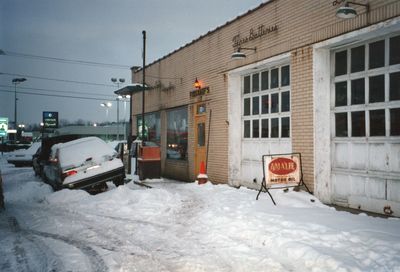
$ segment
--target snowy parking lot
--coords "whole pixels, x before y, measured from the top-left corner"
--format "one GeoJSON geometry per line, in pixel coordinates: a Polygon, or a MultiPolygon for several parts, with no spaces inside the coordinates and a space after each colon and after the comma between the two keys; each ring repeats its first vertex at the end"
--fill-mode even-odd
{"type": "Polygon", "coordinates": [[[278,206],[273,205],[267,194],[262,194],[256,202],[257,191],[242,188],[237,189],[224,185],[185,183],[166,179],[146,181],[153,188],[149,189],[137,185],[132,182],[119,187],[109,184],[109,191],[93,196],[82,190],[63,190],[55,192],[34,175],[32,168],[16,168],[0,156],[0,169],[2,173],[6,210],[0,213],[0,271],[400,271],[400,220],[396,218],[381,218],[368,216],[362,213],[357,215],[346,212],[340,212],[319,202],[313,195],[303,192],[275,190],[271,192],[278,206]]]}

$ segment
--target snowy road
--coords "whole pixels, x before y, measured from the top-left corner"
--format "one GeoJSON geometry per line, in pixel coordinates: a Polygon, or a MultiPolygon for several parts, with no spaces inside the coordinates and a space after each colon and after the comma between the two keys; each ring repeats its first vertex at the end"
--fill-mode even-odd
{"type": "Polygon", "coordinates": [[[225,186],[188,184],[165,180],[149,181],[153,189],[145,189],[132,183],[117,188],[110,186],[110,191],[94,196],[80,190],[64,190],[56,192],[36,178],[30,168],[15,168],[0,160],[0,168],[2,172],[7,209],[0,216],[0,271],[400,271],[400,219],[385,219],[339,212],[322,204],[312,196],[302,192],[272,192],[278,205],[274,207],[267,195],[261,195],[260,200],[255,200],[257,192],[245,189],[236,189],[225,186]]]}

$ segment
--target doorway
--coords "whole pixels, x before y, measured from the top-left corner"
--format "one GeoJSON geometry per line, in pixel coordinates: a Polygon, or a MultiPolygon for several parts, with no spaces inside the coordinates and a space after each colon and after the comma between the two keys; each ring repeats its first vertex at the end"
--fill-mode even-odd
{"type": "Polygon", "coordinates": [[[207,158],[206,133],[206,125],[207,121],[206,110],[206,103],[200,103],[195,105],[194,109],[194,113],[195,143],[195,176],[199,175],[200,166],[203,161],[206,168],[207,158]]]}

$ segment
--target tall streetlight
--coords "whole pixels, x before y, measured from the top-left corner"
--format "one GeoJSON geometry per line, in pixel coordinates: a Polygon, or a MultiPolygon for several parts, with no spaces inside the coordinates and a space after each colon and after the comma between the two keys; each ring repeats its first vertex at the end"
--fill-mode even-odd
{"type": "MultiPolygon", "coordinates": [[[[108,109],[111,108],[112,104],[111,102],[104,102],[100,104],[100,105],[106,109],[106,121],[108,121],[108,109]]],[[[106,133],[106,139],[108,139],[108,133],[106,133]]]]}
{"type": "Polygon", "coordinates": [[[143,147],[145,144],[145,137],[144,139],[145,133],[145,129],[144,131],[145,124],[145,120],[144,116],[145,110],[145,70],[146,48],[146,31],[142,31],[143,39],[143,59],[142,74],[143,72],[142,81],[142,124],[142,131],[141,135],[142,145],[143,147]]]}
{"type": "Polygon", "coordinates": [[[27,80],[25,79],[27,78],[16,78],[12,79],[12,81],[13,85],[14,83],[15,90],[14,113],[14,129],[17,129],[17,85],[27,80]]]}
{"type": "MultiPolygon", "coordinates": [[[[119,123],[120,125],[119,118],[119,100],[123,98],[119,96],[117,98],[117,140],[119,140],[120,139],[119,134],[119,123]]],[[[117,84],[117,88],[119,89],[119,85],[120,83],[124,83],[125,81],[125,79],[123,78],[119,78],[117,81],[117,78],[111,78],[111,81],[116,84],[117,84]]]]}

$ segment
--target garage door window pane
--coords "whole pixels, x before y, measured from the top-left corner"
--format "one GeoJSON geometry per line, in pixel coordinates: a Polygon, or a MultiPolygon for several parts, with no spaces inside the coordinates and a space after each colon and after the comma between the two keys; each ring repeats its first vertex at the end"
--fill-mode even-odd
{"type": "Polygon", "coordinates": [[[267,71],[265,71],[261,73],[261,89],[263,90],[267,90],[269,87],[269,81],[268,76],[269,72],[267,71]]]}
{"type": "Polygon", "coordinates": [[[385,58],[384,59],[385,53],[385,42],[383,39],[382,41],[378,41],[370,44],[369,47],[369,69],[379,68],[384,66],[385,58]]]}
{"type": "Polygon", "coordinates": [[[253,120],[253,138],[259,138],[259,120],[257,119],[258,120],[253,120]]]}
{"type": "Polygon", "coordinates": [[[244,101],[244,115],[246,116],[250,115],[250,98],[245,98],[244,101]]]}
{"type": "Polygon", "coordinates": [[[259,74],[257,73],[258,74],[253,74],[252,77],[253,88],[252,89],[253,92],[258,92],[259,90],[259,74]]]}
{"type": "Polygon", "coordinates": [[[281,137],[285,137],[286,138],[290,136],[290,119],[289,117],[285,117],[281,119],[281,137]]]}
{"type": "Polygon", "coordinates": [[[245,120],[244,123],[244,138],[250,138],[250,120],[245,120]]]}
{"type": "Polygon", "coordinates": [[[348,135],[348,126],[347,117],[347,113],[336,113],[335,116],[335,123],[336,137],[347,137],[348,135]]]}
{"type": "Polygon", "coordinates": [[[264,138],[268,138],[269,130],[269,128],[268,119],[262,119],[262,123],[261,126],[262,124],[261,137],[264,138]]]}
{"type": "Polygon", "coordinates": [[[365,69],[365,46],[363,45],[355,48],[353,48],[351,50],[351,71],[352,73],[362,71],[366,70],[365,69]]]}
{"type": "Polygon", "coordinates": [[[390,100],[392,101],[396,100],[400,100],[400,72],[398,72],[390,74],[390,100]]]}
{"type": "Polygon", "coordinates": [[[351,103],[352,105],[359,104],[364,104],[365,102],[365,86],[364,82],[365,82],[364,78],[360,78],[362,79],[352,80],[351,83],[351,103]]]}
{"type": "Polygon", "coordinates": [[[385,136],[385,110],[373,110],[369,112],[370,116],[370,136],[385,136]]]}
{"type": "Polygon", "coordinates": [[[272,118],[271,121],[271,138],[278,138],[279,136],[279,119],[277,118],[272,118]]]}
{"type": "Polygon", "coordinates": [[[286,112],[290,111],[290,92],[288,91],[286,92],[282,92],[281,97],[281,112],[286,112]]]}
{"type": "Polygon", "coordinates": [[[343,51],[341,52],[337,52],[335,55],[335,76],[337,76],[347,74],[347,51],[343,51]]]}
{"type": "Polygon", "coordinates": [[[277,93],[273,93],[275,94],[271,94],[271,113],[275,113],[279,111],[279,94],[277,93]]]}
{"type": "Polygon", "coordinates": [[[281,86],[288,86],[290,83],[290,67],[288,64],[287,66],[281,67],[281,86]]]}
{"type": "Polygon", "coordinates": [[[339,82],[335,84],[335,106],[337,107],[342,106],[346,106],[347,104],[347,81],[343,81],[345,82],[339,82]]]}
{"type": "Polygon", "coordinates": [[[244,79],[244,86],[243,91],[244,89],[244,94],[250,93],[250,76],[245,76],[244,79]]]}
{"type": "Polygon", "coordinates": [[[271,70],[271,88],[277,88],[279,84],[278,68],[271,70]]]}
{"type": "Polygon", "coordinates": [[[400,136],[400,108],[395,108],[397,109],[391,109],[390,112],[390,126],[391,130],[390,135],[393,136],[400,136]]]}
{"type": "Polygon", "coordinates": [[[378,75],[380,76],[370,77],[369,80],[369,102],[371,103],[380,102],[384,102],[385,91],[384,76],[385,75],[378,75]]]}
{"type": "Polygon", "coordinates": [[[400,62],[400,53],[399,55],[400,49],[400,36],[398,36],[390,38],[390,48],[389,50],[390,54],[389,61],[390,65],[399,64],[400,62]]]}
{"type": "Polygon", "coordinates": [[[253,97],[253,107],[252,114],[254,115],[258,115],[259,113],[259,96],[255,96],[257,97],[253,97]]]}
{"type": "Polygon", "coordinates": [[[268,97],[270,96],[267,95],[263,95],[262,98],[262,106],[261,104],[262,112],[260,113],[264,114],[268,114],[269,110],[269,101],[268,97]]]}
{"type": "Polygon", "coordinates": [[[365,112],[363,111],[359,111],[357,112],[353,112],[351,113],[352,129],[352,137],[361,137],[365,136],[365,112]]]}

